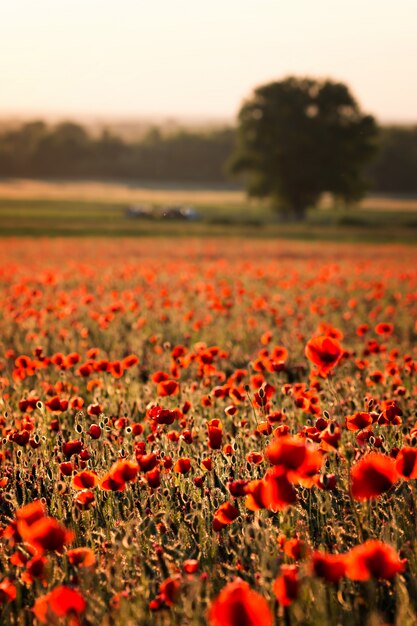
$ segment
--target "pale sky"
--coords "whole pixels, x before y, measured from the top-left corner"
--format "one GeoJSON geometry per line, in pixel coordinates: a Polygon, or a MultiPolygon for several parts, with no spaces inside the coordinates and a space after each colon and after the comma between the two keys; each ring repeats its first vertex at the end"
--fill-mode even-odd
{"type": "Polygon", "coordinates": [[[0,0],[0,114],[82,114],[124,117],[152,116],[234,118],[244,97],[248,96],[255,86],[293,74],[333,78],[347,83],[363,108],[382,121],[417,122],[417,0],[0,0]]]}

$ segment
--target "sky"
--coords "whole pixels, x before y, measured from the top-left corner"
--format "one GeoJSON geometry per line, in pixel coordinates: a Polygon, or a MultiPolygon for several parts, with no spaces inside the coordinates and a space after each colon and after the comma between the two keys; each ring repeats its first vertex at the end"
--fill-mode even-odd
{"type": "Polygon", "coordinates": [[[53,114],[103,116],[122,118],[156,117],[230,119],[235,117],[242,101],[256,86],[291,75],[331,78],[347,83],[363,109],[384,122],[417,122],[417,0],[6,0],[0,0],[0,114],[31,116],[53,114]]]}

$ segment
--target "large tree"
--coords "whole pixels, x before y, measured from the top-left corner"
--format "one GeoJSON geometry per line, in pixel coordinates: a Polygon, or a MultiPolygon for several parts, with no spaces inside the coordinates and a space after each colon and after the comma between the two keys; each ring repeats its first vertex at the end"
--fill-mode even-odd
{"type": "Polygon", "coordinates": [[[290,212],[297,219],[303,219],[307,207],[316,203],[323,192],[329,192],[346,201],[358,200],[367,188],[363,173],[363,166],[373,153],[377,131],[376,123],[371,115],[363,115],[346,85],[328,80],[320,81],[304,78],[290,77],[282,81],[271,83],[257,88],[249,99],[242,104],[238,119],[237,145],[230,164],[232,173],[246,173],[248,191],[251,196],[271,198],[276,208],[290,212]]]}

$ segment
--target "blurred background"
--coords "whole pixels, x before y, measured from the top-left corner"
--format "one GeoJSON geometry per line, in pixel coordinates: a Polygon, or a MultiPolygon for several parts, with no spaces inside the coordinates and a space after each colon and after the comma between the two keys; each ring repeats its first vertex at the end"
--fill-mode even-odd
{"type": "Polygon", "coordinates": [[[414,242],[417,231],[417,5],[414,0],[335,3],[329,0],[283,2],[275,0],[234,0],[197,3],[190,0],[120,0],[74,0],[70,3],[47,0],[15,0],[0,6],[0,235],[127,234],[149,235],[160,234],[225,234],[414,242]],[[293,77],[291,94],[284,103],[282,88],[270,101],[258,88],[267,85],[289,85],[287,77],[293,77]],[[296,215],[291,187],[304,192],[301,217],[296,215]],[[317,95],[323,85],[345,87],[325,100],[317,95]],[[307,94],[300,114],[299,96],[307,94]],[[367,132],[357,128],[366,118],[367,132]],[[339,171],[329,174],[334,160],[339,171]]]}

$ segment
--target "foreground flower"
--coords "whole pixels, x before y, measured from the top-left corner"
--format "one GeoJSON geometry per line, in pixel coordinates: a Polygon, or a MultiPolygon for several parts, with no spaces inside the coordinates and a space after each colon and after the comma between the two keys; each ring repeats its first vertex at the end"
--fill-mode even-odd
{"type": "Polygon", "coordinates": [[[166,396],[170,396],[178,394],[179,386],[178,382],[171,380],[165,380],[158,383],[157,390],[157,394],[162,397],[166,396]]]}
{"type": "Polygon", "coordinates": [[[281,467],[285,472],[289,481],[295,483],[300,483],[306,487],[311,487],[314,483],[314,477],[317,476],[321,468],[323,460],[323,454],[312,446],[307,444],[302,440],[295,437],[285,436],[283,437],[275,438],[268,446],[265,453],[267,458],[273,465],[281,467]]]}
{"type": "Polygon", "coordinates": [[[297,496],[294,487],[288,478],[284,468],[281,466],[270,468],[262,480],[251,481],[246,488],[247,496],[245,502],[247,508],[253,511],[266,508],[274,512],[284,509],[297,501],[297,496]]]}
{"type": "Polygon", "coordinates": [[[346,426],[348,430],[355,431],[362,430],[368,427],[372,424],[372,416],[367,412],[360,412],[358,411],[353,414],[346,417],[346,426]]]}
{"type": "Polygon", "coordinates": [[[50,551],[55,551],[62,552],[64,546],[73,540],[73,533],[67,529],[53,518],[49,517],[45,517],[30,526],[19,525],[19,531],[24,541],[35,547],[39,553],[50,551]]]}
{"type": "Polygon", "coordinates": [[[59,618],[69,616],[73,617],[80,615],[85,612],[86,607],[86,603],[83,596],[76,590],[66,586],[59,586],[49,593],[39,597],[36,601],[32,610],[39,621],[46,624],[55,622],[55,618],[59,618]]]}
{"type": "Polygon", "coordinates": [[[67,556],[69,561],[73,566],[80,567],[90,567],[95,564],[96,560],[94,553],[90,548],[81,547],[79,548],[75,548],[67,552],[67,556]]]}
{"type": "Polygon", "coordinates": [[[85,470],[77,473],[73,476],[72,481],[72,486],[76,489],[81,490],[94,488],[99,483],[99,479],[97,475],[94,471],[90,470],[85,470]]]}
{"type": "Polygon", "coordinates": [[[281,565],[280,575],[275,580],[273,587],[275,595],[279,603],[283,606],[290,606],[298,596],[299,586],[298,569],[296,565],[281,565]]]}
{"type": "Polygon", "coordinates": [[[4,578],[0,583],[0,606],[7,603],[13,602],[16,598],[17,593],[16,588],[13,582],[8,578],[4,578]]]}
{"type": "Polygon", "coordinates": [[[223,433],[221,420],[217,419],[213,419],[207,423],[208,439],[208,444],[211,449],[220,449],[222,444],[222,437],[223,433]]]}
{"type": "Polygon", "coordinates": [[[125,459],[121,459],[114,463],[107,474],[102,479],[100,485],[103,490],[110,491],[124,491],[127,482],[135,482],[139,469],[138,463],[125,459]]]}
{"type": "Polygon", "coordinates": [[[171,606],[176,603],[179,597],[180,593],[181,586],[178,577],[169,577],[162,582],[160,586],[159,593],[160,596],[167,606],[171,606]]]}
{"type": "Polygon", "coordinates": [[[315,337],[308,341],[305,351],[306,356],[312,363],[318,367],[320,374],[326,376],[332,370],[342,357],[343,351],[337,340],[331,337],[322,335],[315,337]]]}
{"type": "Polygon", "coordinates": [[[400,559],[396,551],[390,546],[378,540],[370,540],[352,549],[347,556],[347,577],[353,580],[363,581],[371,578],[384,579],[391,579],[398,573],[404,572],[406,561],[400,559]]]}
{"type": "Polygon", "coordinates": [[[84,490],[74,495],[74,502],[80,510],[87,510],[94,504],[95,500],[94,493],[89,490],[84,490]]]}
{"type": "Polygon", "coordinates": [[[396,458],[395,464],[398,472],[404,480],[408,480],[417,478],[417,449],[412,447],[403,447],[399,452],[396,458]]]}
{"type": "Polygon", "coordinates": [[[214,531],[218,532],[223,529],[227,525],[232,523],[239,515],[239,510],[229,502],[223,504],[215,511],[213,520],[212,525],[214,531]]]}
{"type": "Polygon", "coordinates": [[[397,480],[398,476],[394,460],[386,455],[378,453],[369,453],[351,468],[350,476],[351,480],[351,489],[353,497],[358,500],[362,500],[371,499],[377,497],[388,490],[397,480]]]}
{"type": "Polygon", "coordinates": [[[17,530],[21,539],[31,545],[41,554],[48,551],[55,551],[62,552],[64,546],[73,540],[73,533],[66,528],[55,519],[47,516],[42,503],[38,499],[16,511],[17,530]]]}
{"type": "Polygon", "coordinates": [[[317,551],[313,553],[311,563],[312,572],[318,577],[323,579],[328,582],[337,583],[346,573],[347,563],[346,554],[328,554],[317,551]]]}
{"type": "Polygon", "coordinates": [[[235,581],[225,586],[212,604],[208,616],[209,626],[272,626],[273,622],[272,614],[266,601],[262,596],[250,588],[248,584],[240,579],[236,579],[235,581]]]}

